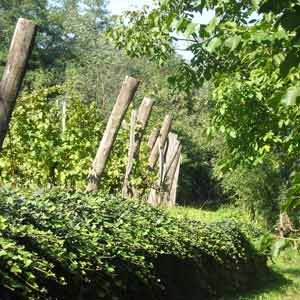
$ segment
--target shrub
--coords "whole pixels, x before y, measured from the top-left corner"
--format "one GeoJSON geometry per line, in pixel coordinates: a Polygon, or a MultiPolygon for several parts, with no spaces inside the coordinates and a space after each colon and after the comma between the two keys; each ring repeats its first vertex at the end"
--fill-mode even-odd
{"type": "Polygon", "coordinates": [[[257,281],[258,272],[265,269],[265,257],[258,254],[233,222],[218,222],[206,225],[199,222],[186,219],[176,219],[159,209],[153,208],[138,201],[125,201],[112,196],[103,196],[99,194],[70,193],[55,191],[23,195],[7,190],[0,190],[0,294],[5,299],[162,299],[197,299],[248,287],[254,277],[257,281]]]}

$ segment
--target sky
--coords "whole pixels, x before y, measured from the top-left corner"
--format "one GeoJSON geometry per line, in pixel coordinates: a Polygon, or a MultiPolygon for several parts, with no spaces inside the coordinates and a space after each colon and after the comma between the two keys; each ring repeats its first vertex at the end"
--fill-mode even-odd
{"type": "Polygon", "coordinates": [[[122,12],[123,11],[129,9],[136,9],[140,8],[144,5],[147,4],[151,4],[152,0],[110,0],[108,7],[112,14],[121,14],[122,12]]]}
{"type": "MultiPolygon", "coordinates": [[[[138,9],[142,7],[142,6],[146,4],[150,5],[152,2],[152,0],[110,0],[109,2],[108,8],[112,14],[121,14],[124,10],[133,9],[138,9]]],[[[213,17],[213,12],[211,11],[207,11],[209,12],[205,12],[202,16],[197,16],[197,22],[202,23],[204,24],[209,22],[213,17]]]]}

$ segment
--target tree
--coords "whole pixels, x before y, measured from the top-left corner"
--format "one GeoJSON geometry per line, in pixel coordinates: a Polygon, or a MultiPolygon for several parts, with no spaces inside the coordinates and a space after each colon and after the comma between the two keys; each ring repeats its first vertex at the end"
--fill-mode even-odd
{"type": "Polygon", "coordinates": [[[209,136],[215,140],[211,144],[216,155],[214,168],[230,194],[238,193],[238,198],[246,195],[249,206],[254,207],[252,194],[259,186],[258,181],[249,187],[247,183],[247,173],[254,177],[258,171],[265,183],[261,188],[260,196],[261,200],[260,207],[271,207],[268,203],[269,199],[278,207],[280,197],[292,199],[289,203],[298,203],[300,191],[295,179],[298,175],[298,158],[300,149],[299,114],[300,79],[299,64],[300,60],[299,43],[300,26],[299,19],[300,1],[290,0],[286,1],[274,0],[204,0],[198,1],[164,0],[156,2],[151,8],[145,7],[140,11],[128,12],[118,20],[117,25],[109,34],[118,46],[134,57],[145,56],[161,64],[165,63],[175,52],[177,40],[184,40],[188,50],[193,54],[190,62],[183,60],[169,81],[176,89],[190,92],[208,82],[212,88],[212,94],[208,104],[202,103],[208,110],[209,121],[206,129],[209,136]],[[208,24],[199,24],[197,15],[205,12],[207,8],[214,10],[215,15],[208,24]],[[276,175],[277,188],[270,192],[266,182],[271,182],[276,175]],[[268,170],[268,175],[264,176],[264,170],[268,170]],[[241,169],[245,176],[241,177],[241,169]]]}
{"type": "Polygon", "coordinates": [[[202,85],[204,81],[211,81],[214,87],[213,100],[213,130],[222,131],[232,152],[231,163],[243,162],[253,164],[259,163],[271,152],[288,151],[291,155],[299,152],[298,142],[299,134],[294,122],[299,118],[298,106],[285,106],[281,104],[295,104],[300,93],[299,82],[299,48],[297,43],[300,27],[296,17],[300,7],[297,1],[278,1],[274,0],[262,1],[231,1],[218,0],[186,1],[180,0],[174,1],[165,0],[156,3],[154,8],[145,8],[138,12],[128,12],[119,21],[117,27],[110,34],[118,46],[125,49],[131,56],[147,56],[162,63],[168,59],[175,51],[174,42],[179,39],[173,32],[183,36],[189,44],[187,48],[193,55],[190,65],[183,61],[177,72],[176,80],[169,79],[181,89],[190,89],[202,85]],[[215,17],[207,24],[197,24],[195,17],[196,13],[203,13],[205,9],[214,9],[215,17]]]}

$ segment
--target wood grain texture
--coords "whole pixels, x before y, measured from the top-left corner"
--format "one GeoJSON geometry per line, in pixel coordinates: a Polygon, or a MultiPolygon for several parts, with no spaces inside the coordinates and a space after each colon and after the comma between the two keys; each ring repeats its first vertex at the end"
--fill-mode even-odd
{"type": "Polygon", "coordinates": [[[10,47],[6,65],[0,85],[0,151],[2,148],[3,142],[6,135],[11,117],[16,101],[25,73],[28,60],[30,56],[36,32],[36,25],[32,21],[20,18],[17,23],[10,47]]]}

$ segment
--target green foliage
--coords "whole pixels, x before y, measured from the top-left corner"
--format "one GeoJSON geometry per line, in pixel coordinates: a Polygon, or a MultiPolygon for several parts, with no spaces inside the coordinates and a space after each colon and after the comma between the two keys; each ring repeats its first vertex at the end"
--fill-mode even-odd
{"type": "MultiPolygon", "coordinates": [[[[85,104],[79,99],[78,95],[66,85],[47,88],[19,98],[13,116],[9,134],[5,141],[4,147],[0,158],[1,182],[14,185],[18,187],[45,187],[49,185],[81,190],[85,188],[88,171],[91,165],[104,129],[105,124],[95,103],[85,104]]],[[[121,191],[128,157],[129,129],[121,128],[116,141],[101,183],[101,190],[110,193],[117,193],[121,191]]],[[[146,143],[142,143],[139,159],[134,163],[133,175],[130,179],[132,183],[140,193],[141,196],[146,194],[150,186],[155,180],[154,171],[149,170],[147,165],[149,150],[146,143]]]]}
{"type": "Polygon", "coordinates": [[[2,182],[6,183],[12,182],[16,185],[31,186],[46,186],[47,184],[58,185],[73,188],[83,188],[87,174],[101,134],[102,126],[101,120],[96,110],[95,104],[85,105],[74,94],[66,93],[66,88],[59,86],[54,86],[31,94],[22,96],[18,101],[13,116],[9,135],[5,142],[4,148],[1,154],[1,176],[2,182]],[[60,109],[62,102],[66,102],[67,113],[64,117],[60,109]],[[62,122],[65,117],[66,127],[64,131],[62,127],[62,122]]]}
{"type": "MultiPolygon", "coordinates": [[[[286,76],[282,76],[281,70],[291,54],[284,51],[292,46],[294,56],[299,57],[297,47],[293,41],[298,29],[298,24],[292,24],[288,27],[283,25],[285,19],[289,23],[293,21],[287,16],[297,11],[298,5],[291,1],[283,7],[283,16],[269,13],[265,13],[261,18],[249,23],[251,15],[259,9],[259,2],[247,1],[240,2],[232,1],[193,1],[189,3],[179,0],[177,1],[165,1],[152,9],[145,9],[139,12],[128,13],[120,21],[116,30],[111,34],[119,47],[126,48],[129,54],[138,55],[147,55],[154,59],[158,56],[160,60],[166,60],[165,56],[171,55],[174,50],[172,43],[172,32],[176,29],[179,34],[183,34],[192,42],[188,48],[193,55],[190,65],[183,64],[187,70],[179,68],[180,78],[173,82],[181,84],[182,77],[188,77],[187,81],[191,81],[196,85],[206,80],[212,80],[215,87],[213,95],[214,104],[213,117],[213,126],[223,134],[232,153],[228,163],[232,164],[243,162],[252,164],[260,163],[269,152],[277,152],[281,149],[289,149],[289,156],[298,151],[294,144],[298,140],[297,133],[289,130],[298,115],[298,106],[286,108],[280,105],[280,99],[289,103],[295,103],[299,94],[298,90],[299,72],[295,61],[289,67],[286,76]],[[197,13],[202,13],[204,9],[214,9],[216,15],[207,26],[195,23],[193,16],[197,13]],[[163,42],[156,44],[157,34],[162,37],[163,42]],[[144,28],[153,28],[150,32],[144,28]],[[155,51],[154,57],[150,51],[155,51]]],[[[262,7],[261,12],[267,11],[262,7]]]]}
{"type": "Polygon", "coordinates": [[[93,194],[56,192],[21,195],[7,190],[2,190],[0,208],[0,287],[2,295],[13,295],[19,299],[73,299],[79,296],[83,299],[137,299],[142,292],[146,299],[157,299],[154,295],[165,295],[166,299],[173,299],[172,294],[175,288],[172,282],[179,280],[178,299],[184,296],[182,286],[187,285],[186,291],[190,290],[189,284],[198,283],[198,288],[192,289],[194,297],[207,296],[227,290],[245,288],[251,281],[253,274],[264,269],[264,259],[257,254],[233,222],[221,222],[205,225],[199,222],[185,219],[179,220],[171,217],[160,210],[152,208],[138,201],[122,201],[121,199],[93,194]],[[169,267],[163,265],[166,260],[190,274],[197,274],[190,282],[180,279],[181,275],[170,273],[169,267]]]}
{"type": "MultiPolygon", "coordinates": [[[[269,194],[263,206],[267,207],[270,201],[274,204],[269,210],[277,212],[280,205],[277,200],[281,193],[273,182],[271,173],[275,174],[275,181],[281,186],[289,185],[290,175],[294,169],[299,152],[299,68],[299,3],[293,0],[289,1],[270,0],[262,1],[207,0],[199,1],[167,0],[137,12],[128,13],[121,17],[111,35],[117,46],[125,49],[131,55],[145,55],[161,63],[165,61],[174,53],[177,40],[181,38],[186,40],[187,49],[193,54],[190,64],[183,61],[177,68],[177,75],[169,81],[180,89],[191,90],[202,85],[206,81],[210,81],[213,91],[209,113],[210,123],[208,132],[215,139],[223,138],[222,149],[215,148],[217,155],[216,163],[217,169],[223,168],[221,179],[227,190],[226,178],[239,178],[239,172],[253,174],[251,185],[252,196],[247,198],[249,206],[264,202],[265,195],[269,194]],[[207,24],[199,24],[197,15],[205,12],[206,8],[214,10],[216,16],[207,24]],[[262,188],[255,178],[255,172],[263,172],[264,167],[268,170],[273,169],[262,188]],[[260,201],[256,202],[255,192],[258,188],[260,201]],[[225,151],[226,155],[217,154],[225,151]]],[[[232,191],[240,197],[245,191],[250,180],[245,179],[245,184],[236,183],[232,191]]],[[[211,147],[218,146],[215,142],[211,147]]]]}
{"type": "Polygon", "coordinates": [[[285,211],[291,212],[300,207],[300,201],[299,197],[300,191],[300,184],[299,173],[296,171],[294,171],[291,175],[291,182],[290,186],[286,189],[286,200],[284,204],[282,206],[282,210],[285,211]]]}

